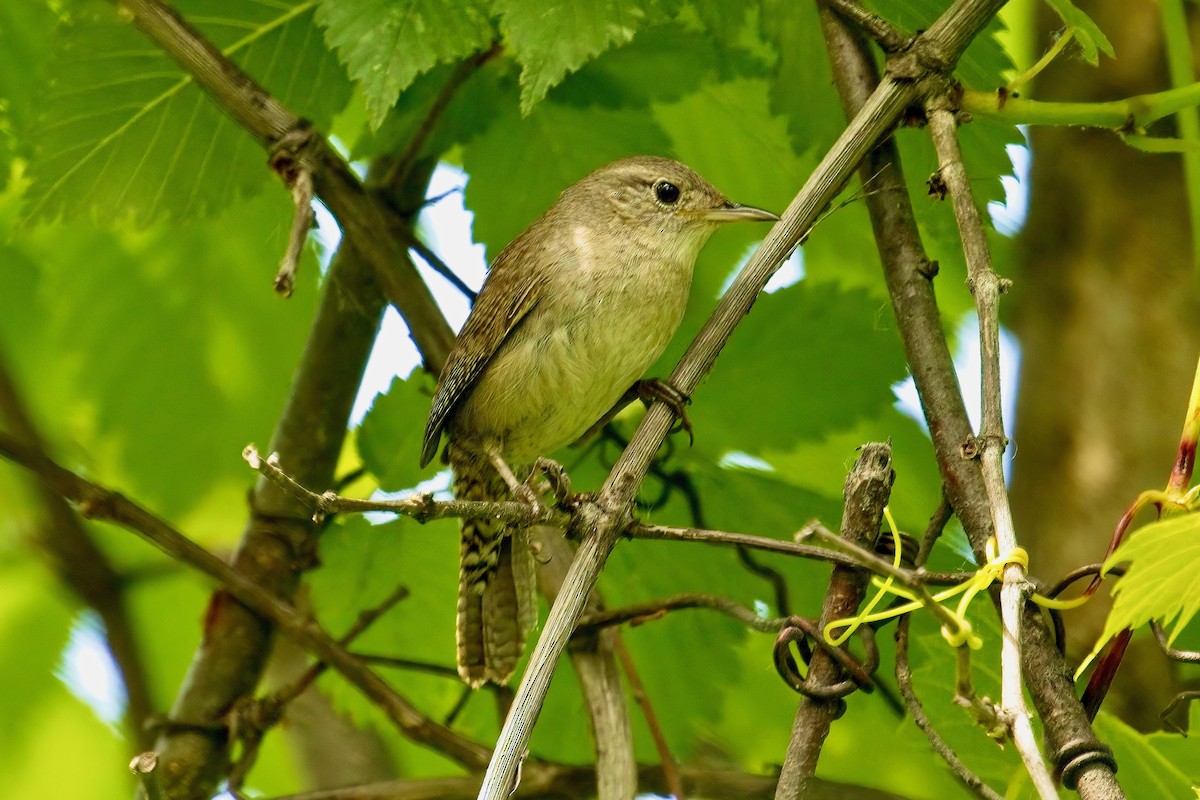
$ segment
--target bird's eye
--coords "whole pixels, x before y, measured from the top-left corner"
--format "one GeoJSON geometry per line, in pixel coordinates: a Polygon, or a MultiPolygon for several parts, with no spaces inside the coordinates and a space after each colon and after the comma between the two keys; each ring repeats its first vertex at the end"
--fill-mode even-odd
{"type": "Polygon", "coordinates": [[[674,184],[667,181],[659,181],[654,186],[655,195],[660,202],[667,204],[673,204],[678,201],[680,194],[680,189],[674,184]]]}

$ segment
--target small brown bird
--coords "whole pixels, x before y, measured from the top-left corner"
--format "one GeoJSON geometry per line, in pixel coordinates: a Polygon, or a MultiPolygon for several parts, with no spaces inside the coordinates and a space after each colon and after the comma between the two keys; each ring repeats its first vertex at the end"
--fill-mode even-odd
{"type": "MultiPolygon", "coordinates": [[[[440,376],[424,438],[422,466],[435,456],[443,430],[448,434],[447,459],[455,474],[455,495],[463,500],[508,500],[519,485],[509,468],[525,470],[535,459],[577,439],[617,403],[664,350],[681,321],[689,293],[695,261],[706,240],[722,222],[779,219],[771,212],[732,203],[697,173],[681,163],[659,157],[631,157],[603,166],[564,191],[556,202],[498,255],[440,376]]],[[[463,521],[457,628],[457,653],[459,674],[472,687],[509,681],[536,618],[535,565],[525,532],[483,519],[463,521]]]]}

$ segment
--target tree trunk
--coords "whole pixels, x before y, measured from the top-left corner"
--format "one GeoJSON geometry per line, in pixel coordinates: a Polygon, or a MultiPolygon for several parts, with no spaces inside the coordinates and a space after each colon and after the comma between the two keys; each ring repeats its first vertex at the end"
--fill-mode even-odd
{"type": "MultiPolygon", "coordinates": [[[[1181,158],[1174,155],[1150,155],[1128,148],[1113,133],[1049,128],[1034,130],[1029,219],[1021,240],[1022,259],[1009,311],[1024,350],[1016,422],[1012,496],[1017,526],[1031,552],[1033,573],[1052,582],[1075,566],[1099,561],[1118,519],[1141,489],[1164,487],[1171,469],[1200,342],[1200,324],[1181,158]]],[[[1081,60],[1062,58],[1041,77],[1032,96],[1048,100],[1110,100],[1167,87],[1159,5],[1149,0],[1096,0],[1080,4],[1112,39],[1118,58],[1093,69],[1081,60]]],[[[1157,713],[1174,691],[1166,663],[1150,641],[1145,648],[1132,647],[1107,707],[1142,727],[1158,727],[1157,713]]],[[[1090,650],[1108,604],[1101,601],[1085,612],[1068,615],[1073,652],[1090,650]]],[[[1044,13],[1038,30],[1052,30],[1057,23],[1044,13]]]]}

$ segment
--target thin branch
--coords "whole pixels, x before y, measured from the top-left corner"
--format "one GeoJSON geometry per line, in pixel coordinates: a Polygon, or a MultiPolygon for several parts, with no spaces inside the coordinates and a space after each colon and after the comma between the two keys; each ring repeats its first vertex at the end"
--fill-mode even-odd
{"type": "Polygon", "coordinates": [[[631,692],[642,713],[658,753],[667,794],[675,800],[687,800],[677,765],[672,754],[664,732],[655,712],[651,700],[642,683],[631,654],[621,638],[614,636],[616,653],[629,682],[631,692]]]}
{"type": "MultiPolygon", "coordinates": [[[[954,113],[936,100],[927,105],[929,128],[939,160],[939,173],[951,197],[968,268],[968,283],[976,302],[980,333],[982,420],[978,442],[982,476],[992,517],[993,529],[1001,555],[1018,548],[1003,472],[1003,453],[1007,446],[1002,417],[999,344],[999,298],[1009,285],[993,271],[983,222],[963,163],[954,113]]],[[[1020,648],[1021,618],[1029,585],[1022,565],[1010,562],[1004,570],[1000,595],[1003,632],[1001,655],[1001,715],[1011,727],[1011,736],[1040,796],[1046,800],[1057,798],[1057,790],[1043,760],[1024,699],[1020,648]]]]}
{"type": "Polygon", "coordinates": [[[400,186],[407,182],[414,164],[452,99],[467,79],[486,63],[500,54],[503,45],[497,40],[486,50],[482,50],[459,63],[439,92],[417,131],[409,138],[402,153],[389,169],[384,180],[387,185],[400,186]]]}
{"type": "Polygon", "coordinates": [[[413,243],[412,248],[424,262],[437,273],[445,279],[470,301],[474,301],[477,294],[468,284],[433,251],[423,242],[418,239],[413,243]]]}
{"type": "Polygon", "coordinates": [[[912,44],[913,37],[900,30],[885,19],[863,7],[857,0],[820,0],[821,3],[850,23],[870,36],[886,54],[901,52],[912,44]]]}
{"type": "MultiPolygon", "coordinates": [[[[931,281],[938,271],[923,248],[896,144],[889,140],[874,148],[860,173],[877,188],[865,198],[906,358],[912,372],[929,428],[946,496],[969,537],[977,559],[982,560],[992,531],[991,516],[977,461],[962,458],[962,446],[973,438],[931,281]]],[[[1083,798],[1122,797],[1110,749],[1097,739],[1079,702],[1060,654],[1036,615],[1026,615],[1022,630],[1027,686],[1045,724],[1047,748],[1072,786],[1077,785],[1083,798]]],[[[854,117],[870,98],[879,80],[872,55],[841,27],[826,24],[829,14],[822,14],[835,82],[847,117],[854,117]]]]}
{"type": "Polygon", "coordinates": [[[253,610],[335,669],[383,711],[403,733],[414,741],[432,748],[470,768],[479,768],[488,762],[489,752],[486,747],[467,739],[427,718],[379,677],[351,655],[315,623],[142,507],[122,495],[83,478],[24,446],[6,434],[0,433],[0,455],[30,470],[62,496],[74,503],[85,517],[106,520],[134,533],[171,557],[185,563],[219,582],[230,595],[253,610]]]}
{"type": "MultiPolygon", "coordinates": [[[[322,661],[318,661],[309,667],[292,683],[267,696],[245,704],[238,714],[246,720],[234,724],[242,744],[240,757],[231,767],[227,780],[228,789],[235,794],[240,791],[243,781],[256,762],[266,733],[282,719],[287,706],[297,700],[326,671],[328,664],[322,661]]],[[[398,603],[409,596],[407,587],[399,586],[379,604],[362,612],[352,626],[336,642],[341,647],[346,648],[378,619],[398,603]]]]}
{"type": "Polygon", "coordinates": [[[332,492],[317,493],[308,489],[279,467],[279,458],[274,454],[263,459],[254,445],[248,445],[243,452],[243,459],[254,469],[311,509],[316,517],[345,512],[358,513],[377,511],[390,512],[409,517],[423,523],[433,519],[451,518],[492,519],[516,526],[526,527],[536,524],[566,526],[571,516],[556,508],[539,504],[536,509],[527,504],[516,501],[434,501],[431,494],[416,494],[397,500],[368,500],[345,497],[332,492]]]}
{"type": "Polygon", "coordinates": [[[576,629],[576,635],[591,632],[601,628],[626,624],[638,625],[660,618],[673,611],[700,608],[718,611],[757,631],[768,633],[776,633],[790,621],[786,617],[772,618],[761,617],[752,610],[729,598],[704,593],[680,593],[672,595],[623,606],[614,609],[585,614],[581,619],[576,629]]]}
{"type": "MultiPolygon", "coordinates": [[[[632,539],[644,539],[698,542],[724,546],[742,547],[802,557],[850,567],[865,567],[879,574],[896,576],[906,586],[954,585],[970,578],[973,572],[939,572],[895,570],[890,562],[865,551],[818,546],[754,535],[723,531],[644,524],[635,522],[625,530],[624,535],[632,539]]],[[[811,535],[825,530],[819,523],[811,522],[800,533],[811,535]]],[[[838,547],[843,546],[836,537],[829,542],[837,542],[838,547]]]]}

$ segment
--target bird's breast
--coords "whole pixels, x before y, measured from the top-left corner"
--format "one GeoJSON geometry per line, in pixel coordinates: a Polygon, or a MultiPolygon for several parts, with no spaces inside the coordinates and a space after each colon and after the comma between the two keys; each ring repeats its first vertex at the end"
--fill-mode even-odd
{"type": "Polygon", "coordinates": [[[460,426],[469,424],[475,436],[489,436],[501,441],[510,458],[517,462],[547,453],[573,441],[606,412],[662,353],[682,319],[691,283],[692,260],[632,250],[577,246],[571,263],[549,274],[539,301],[493,357],[460,413],[460,426]]]}

